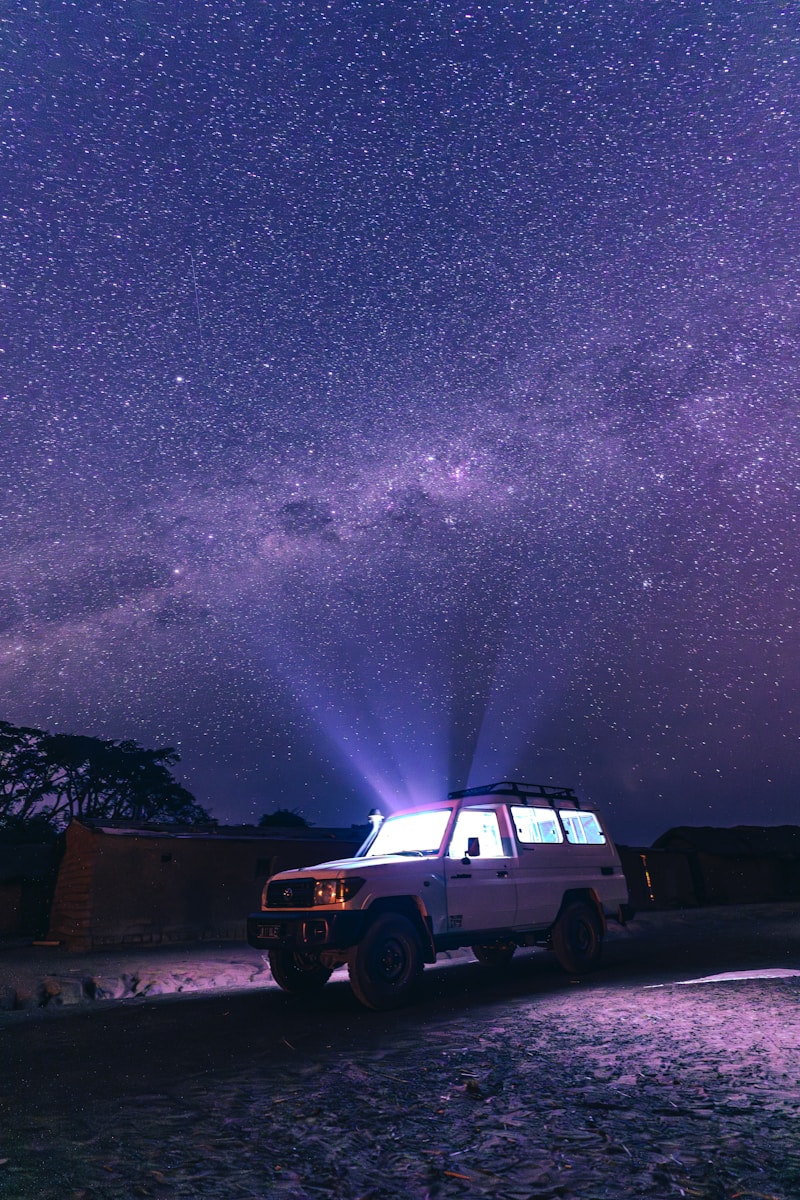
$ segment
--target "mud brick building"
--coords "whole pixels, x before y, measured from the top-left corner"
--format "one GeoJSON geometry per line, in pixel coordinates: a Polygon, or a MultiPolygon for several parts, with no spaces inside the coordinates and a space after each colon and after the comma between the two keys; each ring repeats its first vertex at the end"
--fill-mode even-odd
{"type": "Polygon", "coordinates": [[[634,908],[640,910],[773,902],[800,899],[800,826],[779,826],[692,827],[686,826],[673,828],[656,839],[651,847],[618,847],[634,908]]]}
{"type": "Polygon", "coordinates": [[[777,826],[738,826],[726,828],[708,827],[677,827],[666,832],[653,843],[653,850],[685,854],[691,871],[698,903],[702,905],[721,905],[781,901],[800,898],[800,827],[787,825],[777,826]]]}
{"type": "Polygon", "coordinates": [[[52,904],[48,938],[74,951],[127,943],[188,941],[204,939],[245,939],[245,916],[260,905],[261,892],[268,877],[276,871],[352,855],[366,837],[367,829],[259,829],[255,827],[155,826],[73,819],[66,831],[64,850],[52,904]]]}

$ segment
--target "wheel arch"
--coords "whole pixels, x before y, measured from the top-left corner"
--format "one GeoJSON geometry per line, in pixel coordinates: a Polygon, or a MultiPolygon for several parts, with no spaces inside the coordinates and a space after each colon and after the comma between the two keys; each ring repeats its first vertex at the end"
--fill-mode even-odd
{"type": "Polygon", "coordinates": [[[597,892],[593,887],[568,889],[563,895],[556,922],[563,912],[571,903],[578,902],[587,903],[592,906],[597,915],[603,936],[607,933],[607,924],[601,900],[597,892]]]}
{"type": "Polygon", "coordinates": [[[368,924],[378,917],[387,913],[401,915],[410,921],[419,935],[424,962],[435,962],[436,956],[430,918],[420,897],[407,895],[405,896],[381,897],[375,900],[369,907],[366,914],[368,924]]]}

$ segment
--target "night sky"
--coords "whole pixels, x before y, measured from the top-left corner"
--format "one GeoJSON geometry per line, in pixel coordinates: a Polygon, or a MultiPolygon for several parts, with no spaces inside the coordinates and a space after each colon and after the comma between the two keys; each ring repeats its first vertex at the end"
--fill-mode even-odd
{"type": "Polygon", "coordinates": [[[180,778],[221,821],[249,821],[277,807],[296,808],[317,825],[363,821],[368,808],[439,798],[449,789],[506,777],[573,785],[604,808],[618,841],[649,841],[671,825],[797,822],[800,764],[799,507],[800,31],[795,5],[752,0],[427,2],[359,0],[18,0],[0,14],[2,213],[0,253],[0,717],[15,723],[178,748],[180,778]]]}

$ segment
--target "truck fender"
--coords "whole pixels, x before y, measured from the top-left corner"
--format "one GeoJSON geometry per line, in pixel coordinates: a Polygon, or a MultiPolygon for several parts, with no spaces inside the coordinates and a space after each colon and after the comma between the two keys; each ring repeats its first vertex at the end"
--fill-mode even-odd
{"type": "Polygon", "coordinates": [[[605,937],[607,930],[607,923],[601,900],[595,888],[585,888],[583,889],[571,889],[564,893],[558,915],[571,903],[578,901],[591,904],[596,912],[601,925],[602,933],[605,937]]]}
{"type": "Polygon", "coordinates": [[[398,913],[412,922],[419,936],[422,952],[423,962],[434,962],[436,958],[436,951],[434,946],[431,919],[420,896],[382,897],[371,904],[365,915],[369,919],[386,912],[398,913]]]}

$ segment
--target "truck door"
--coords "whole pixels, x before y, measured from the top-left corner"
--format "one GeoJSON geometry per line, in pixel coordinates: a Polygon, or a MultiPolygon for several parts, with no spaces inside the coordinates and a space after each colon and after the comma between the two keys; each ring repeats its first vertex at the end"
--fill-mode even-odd
{"type": "Polygon", "coordinates": [[[457,816],[445,862],[449,932],[464,930],[484,934],[509,930],[514,923],[517,901],[513,867],[515,862],[512,833],[508,825],[504,806],[478,808],[463,808],[457,816]]]}
{"type": "Polygon", "coordinates": [[[515,925],[521,929],[541,928],[550,925],[557,916],[564,893],[570,886],[575,886],[570,847],[565,841],[562,826],[552,808],[512,805],[510,811],[519,844],[519,859],[515,874],[518,904],[515,925]]]}

